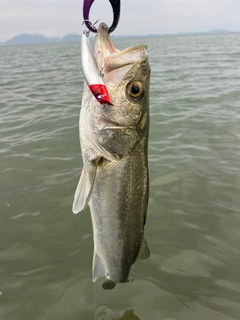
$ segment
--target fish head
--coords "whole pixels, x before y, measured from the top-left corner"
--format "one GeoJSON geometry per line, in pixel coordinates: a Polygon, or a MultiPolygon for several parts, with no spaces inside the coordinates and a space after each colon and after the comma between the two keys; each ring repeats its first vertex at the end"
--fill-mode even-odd
{"type": "Polygon", "coordinates": [[[103,77],[103,80],[108,90],[113,106],[106,104],[101,105],[94,101],[91,105],[92,111],[92,130],[95,142],[99,149],[117,158],[121,158],[131,151],[135,145],[143,136],[147,139],[149,127],[149,92],[150,70],[147,53],[147,48],[144,44],[131,47],[121,51],[115,48],[108,33],[108,28],[106,24],[102,23],[99,27],[95,49],[95,54],[97,67],[103,77]]]}

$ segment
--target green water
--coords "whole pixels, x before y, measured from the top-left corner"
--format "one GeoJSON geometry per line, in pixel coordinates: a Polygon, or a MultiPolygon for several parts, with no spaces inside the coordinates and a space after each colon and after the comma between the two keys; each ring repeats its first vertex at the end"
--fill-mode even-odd
{"type": "Polygon", "coordinates": [[[82,164],[78,134],[78,121],[83,85],[80,61],[80,47],[79,43],[0,47],[0,87],[31,99],[49,101],[45,104],[29,100],[0,89],[0,320],[63,320],[67,319],[132,320],[223,320],[240,319],[240,105],[240,34],[159,38],[132,38],[115,39],[115,45],[121,49],[141,42],[147,43],[152,72],[150,94],[150,107],[151,123],[149,145],[150,197],[146,231],[146,236],[151,252],[150,259],[136,263],[130,272],[135,282],[119,285],[110,292],[102,290],[102,278],[93,284],[91,277],[93,247],[92,230],[89,209],[78,215],[72,214],[71,207],[82,164]]]}

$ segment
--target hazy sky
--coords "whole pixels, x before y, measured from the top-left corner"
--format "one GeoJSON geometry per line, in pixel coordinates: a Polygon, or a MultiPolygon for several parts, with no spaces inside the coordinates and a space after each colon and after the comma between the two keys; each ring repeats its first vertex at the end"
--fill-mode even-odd
{"type": "MultiPolygon", "coordinates": [[[[116,35],[143,34],[152,34],[207,31],[217,29],[226,29],[234,31],[240,31],[240,0],[121,0],[122,7],[120,21],[118,27],[114,33],[116,35]]],[[[43,34],[47,36],[63,36],[70,33],[74,33],[81,34],[84,29],[82,25],[82,12],[83,0],[0,0],[0,42],[7,40],[20,33],[34,33],[43,34]]],[[[90,18],[93,22],[98,19],[101,22],[105,22],[110,25],[112,22],[112,10],[108,0],[94,0],[90,14],[90,18]]]]}

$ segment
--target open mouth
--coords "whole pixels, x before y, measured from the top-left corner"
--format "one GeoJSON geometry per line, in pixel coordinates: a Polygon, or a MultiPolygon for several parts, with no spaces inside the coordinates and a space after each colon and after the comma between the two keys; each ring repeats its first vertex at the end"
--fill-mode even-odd
{"type": "Polygon", "coordinates": [[[109,34],[108,33],[108,27],[105,23],[101,23],[99,26],[98,30],[96,46],[95,50],[97,54],[98,51],[103,53],[105,56],[109,56],[110,54],[119,52],[119,50],[115,48],[109,34]]]}
{"type": "Polygon", "coordinates": [[[119,83],[124,77],[127,72],[131,69],[134,64],[139,62],[147,57],[147,49],[146,45],[142,44],[130,47],[121,51],[116,49],[108,33],[108,26],[104,23],[100,23],[98,30],[97,39],[95,49],[95,55],[97,67],[104,80],[104,83],[110,82],[119,83]]]}

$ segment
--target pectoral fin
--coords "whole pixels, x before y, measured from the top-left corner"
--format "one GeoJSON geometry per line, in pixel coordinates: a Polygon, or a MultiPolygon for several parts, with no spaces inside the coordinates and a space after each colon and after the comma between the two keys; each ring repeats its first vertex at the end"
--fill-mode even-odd
{"type": "Polygon", "coordinates": [[[141,248],[138,255],[137,260],[144,260],[148,258],[149,258],[150,254],[150,251],[148,247],[147,243],[145,239],[144,238],[141,246],[141,248]]]}
{"type": "Polygon", "coordinates": [[[82,173],[81,174],[80,179],[75,192],[73,205],[72,208],[73,213],[76,214],[85,209],[91,197],[93,187],[97,169],[97,166],[100,158],[99,158],[94,162],[93,162],[88,172],[86,172],[85,168],[82,169],[82,173]]]}

